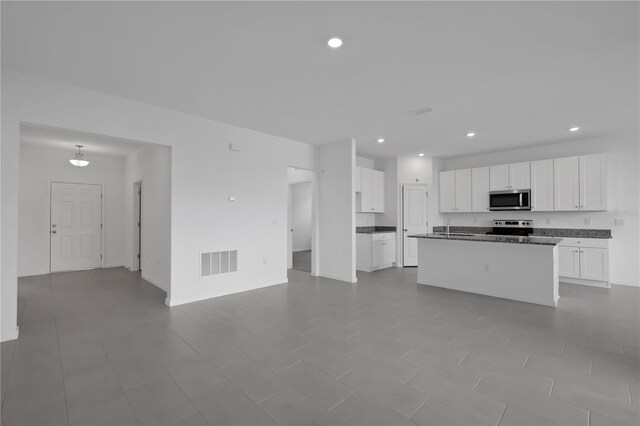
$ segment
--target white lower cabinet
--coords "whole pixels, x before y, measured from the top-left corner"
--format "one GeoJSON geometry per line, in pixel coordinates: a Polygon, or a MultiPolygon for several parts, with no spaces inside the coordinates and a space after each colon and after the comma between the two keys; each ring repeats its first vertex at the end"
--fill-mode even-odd
{"type": "Polygon", "coordinates": [[[356,234],[356,269],[369,272],[390,267],[396,262],[396,234],[392,232],[390,233],[356,234]]]}
{"type": "Polygon", "coordinates": [[[580,277],[587,280],[606,281],[608,280],[608,249],[586,247],[580,249],[580,277]]]}
{"type": "Polygon", "coordinates": [[[558,246],[559,256],[559,277],[576,278],[580,278],[580,262],[579,247],[565,246],[558,246]]]}
{"type": "Polygon", "coordinates": [[[609,287],[609,257],[608,240],[596,239],[581,239],[567,238],[562,241],[558,248],[559,256],[559,271],[560,281],[579,284],[602,287],[609,287]]]}

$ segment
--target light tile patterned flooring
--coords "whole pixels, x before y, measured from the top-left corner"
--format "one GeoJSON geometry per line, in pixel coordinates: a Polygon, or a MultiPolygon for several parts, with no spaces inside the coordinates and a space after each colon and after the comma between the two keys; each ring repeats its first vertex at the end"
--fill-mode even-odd
{"type": "Polygon", "coordinates": [[[358,425],[433,424],[596,425],[639,424],[639,290],[617,286],[609,290],[562,284],[560,304],[556,309],[416,285],[416,269],[389,269],[368,274],[360,272],[357,286],[313,277],[300,271],[290,271],[290,283],[171,308],[164,306],[164,293],[123,267],[25,278],[19,281],[20,339],[2,344],[2,424],[150,424],[226,424],[249,425],[276,424],[347,424],[358,425]]]}

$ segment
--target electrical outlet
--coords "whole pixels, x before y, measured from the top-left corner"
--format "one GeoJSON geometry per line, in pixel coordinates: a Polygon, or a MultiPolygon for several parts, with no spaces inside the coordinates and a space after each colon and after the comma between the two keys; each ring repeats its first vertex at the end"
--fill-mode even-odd
{"type": "Polygon", "coordinates": [[[546,218],[546,223],[547,225],[551,225],[552,223],[552,222],[551,218],[546,218]]]}
{"type": "Polygon", "coordinates": [[[268,261],[268,259],[269,258],[265,257],[263,259],[263,265],[267,265],[268,261]]]}
{"type": "Polygon", "coordinates": [[[490,264],[488,263],[486,264],[485,265],[485,271],[488,271],[486,272],[490,271],[490,264]]]}
{"type": "Polygon", "coordinates": [[[584,224],[587,226],[591,226],[592,222],[591,218],[585,218],[584,220],[584,224]]]}
{"type": "Polygon", "coordinates": [[[626,219],[620,218],[614,220],[614,224],[617,226],[625,226],[626,223],[625,220],[626,219]]]}

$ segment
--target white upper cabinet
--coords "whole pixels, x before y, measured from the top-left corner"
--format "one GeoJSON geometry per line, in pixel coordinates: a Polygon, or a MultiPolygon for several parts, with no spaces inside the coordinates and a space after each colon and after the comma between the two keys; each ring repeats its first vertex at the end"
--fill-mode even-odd
{"type": "Polygon", "coordinates": [[[607,206],[606,156],[601,154],[554,159],[554,196],[555,210],[559,211],[582,210],[606,210],[607,206]]]}
{"type": "Polygon", "coordinates": [[[384,172],[372,170],[372,211],[376,213],[383,213],[385,209],[385,176],[384,172]]]}
{"type": "Polygon", "coordinates": [[[530,174],[530,162],[522,162],[520,163],[509,164],[509,189],[531,189],[530,174]]]}
{"type": "Polygon", "coordinates": [[[378,213],[383,213],[385,204],[385,173],[379,171],[366,168],[355,168],[361,170],[360,175],[360,182],[359,184],[356,176],[356,192],[360,192],[356,195],[357,203],[356,201],[357,212],[378,213]],[[359,185],[360,191],[357,190],[359,185]]]}
{"type": "Polygon", "coordinates": [[[567,158],[554,159],[554,202],[555,210],[560,211],[579,210],[579,157],[569,157],[567,158]]]}
{"type": "Polygon", "coordinates": [[[603,154],[598,154],[594,155],[582,156],[579,158],[580,194],[580,210],[606,210],[607,206],[606,175],[606,156],[603,154]]]}
{"type": "Polygon", "coordinates": [[[362,190],[362,168],[360,167],[355,167],[354,170],[353,176],[355,192],[361,192],[362,190]]]}
{"type": "Polygon", "coordinates": [[[472,212],[472,178],[471,169],[455,170],[455,212],[472,212]]]}
{"type": "Polygon", "coordinates": [[[510,189],[509,186],[509,165],[505,164],[505,165],[490,166],[490,190],[493,191],[506,190],[510,189]]]}
{"type": "Polygon", "coordinates": [[[471,174],[472,178],[471,182],[472,190],[472,212],[485,212],[489,211],[489,167],[480,167],[471,169],[471,174]]]}
{"type": "Polygon", "coordinates": [[[444,213],[455,212],[455,204],[456,200],[455,193],[455,170],[445,171],[439,173],[439,210],[444,213]]]}
{"type": "Polygon", "coordinates": [[[439,189],[440,213],[461,212],[483,212],[489,209],[489,191],[531,190],[531,210],[536,211],[602,211],[607,209],[607,159],[606,154],[589,155],[515,163],[469,169],[452,170],[441,172],[439,189]]]}
{"type": "Polygon", "coordinates": [[[472,212],[472,196],[471,173],[471,169],[463,169],[461,170],[456,170],[440,172],[439,192],[440,212],[446,213],[449,212],[472,212]]]}
{"type": "Polygon", "coordinates": [[[518,163],[499,165],[490,167],[490,190],[495,191],[515,189],[530,189],[530,162],[524,162],[522,163],[518,163]]]}
{"type": "Polygon", "coordinates": [[[554,164],[553,160],[542,160],[531,162],[531,210],[542,211],[549,211],[553,210],[554,202],[554,164]]]}

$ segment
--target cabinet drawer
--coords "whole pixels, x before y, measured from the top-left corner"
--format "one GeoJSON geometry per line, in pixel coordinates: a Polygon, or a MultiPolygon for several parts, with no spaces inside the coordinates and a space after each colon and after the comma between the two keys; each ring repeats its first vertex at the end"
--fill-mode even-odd
{"type": "Polygon", "coordinates": [[[582,247],[605,248],[609,248],[609,239],[583,238],[563,238],[562,242],[559,244],[560,246],[575,247],[582,247]]]}
{"type": "Polygon", "coordinates": [[[378,233],[372,234],[372,238],[371,236],[372,241],[380,241],[391,240],[395,240],[396,236],[396,234],[392,232],[390,233],[378,233]]]}

